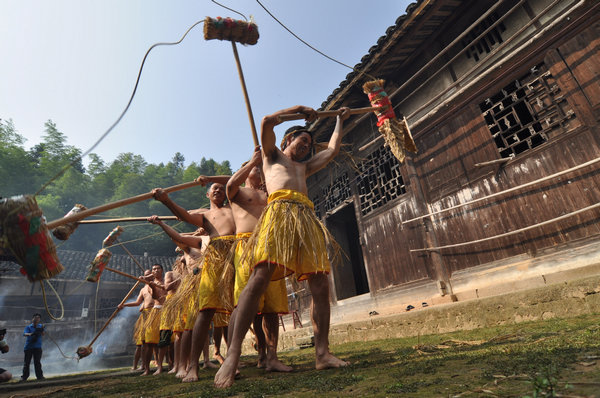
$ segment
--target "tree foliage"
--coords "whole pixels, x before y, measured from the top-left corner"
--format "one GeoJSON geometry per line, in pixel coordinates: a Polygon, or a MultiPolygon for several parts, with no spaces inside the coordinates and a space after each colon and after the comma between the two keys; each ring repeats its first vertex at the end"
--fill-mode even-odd
{"type": "MultiPolygon", "coordinates": [[[[42,142],[35,144],[28,151],[24,146],[27,140],[16,131],[13,121],[0,119],[0,198],[23,194],[35,194],[42,186],[51,181],[45,189],[35,197],[47,220],[54,220],[62,217],[72,209],[75,204],[82,204],[89,208],[146,193],[157,187],[167,187],[190,181],[201,175],[231,174],[229,161],[219,163],[211,159],[202,158],[199,162],[192,162],[186,166],[184,156],[178,151],[167,164],[149,164],[142,156],[130,152],[122,153],[112,162],[106,162],[96,154],[90,153],[86,169],[81,158],[82,150],[67,144],[66,137],[50,119],[45,123],[42,142]]],[[[120,239],[133,254],[174,255],[174,245],[159,227],[146,222],[120,223],[125,230],[120,239]]],[[[101,224],[81,224],[65,243],[57,242],[61,249],[85,251],[98,251],[104,239],[117,223],[101,224]]],[[[135,217],[148,217],[154,214],[171,215],[168,209],[158,201],[147,200],[125,206],[88,218],[135,217]]],[[[206,188],[196,187],[176,192],[169,195],[179,204],[188,210],[207,206],[206,188]]],[[[180,231],[191,231],[194,227],[183,223],[169,222],[180,231]]],[[[122,249],[115,247],[113,252],[123,254],[122,249]]]]}

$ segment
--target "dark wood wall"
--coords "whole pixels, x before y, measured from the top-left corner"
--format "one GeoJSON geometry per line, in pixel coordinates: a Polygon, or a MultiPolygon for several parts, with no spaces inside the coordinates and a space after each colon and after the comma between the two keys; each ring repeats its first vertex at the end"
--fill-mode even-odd
{"type": "MultiPolygon", "coordinates": [[[[385,288],[426,280],[440,279],[431,254],[409,252],[432,245],[447,245],[470,241],[505,233],[561,216],[598,202],[600,198],[600,165],[596,164],[531,187],[435,216],[430,231],[422,221],[406,224],[401,222],[424,214],[505,190],[579,165],[600,156],[600,140],[598,122],[600,118],[600,39],[597,15],[592,14],[592,22],[583,27],[571,27],[556,39],[515,60],[516,65],[498,73],[485,84],[470,93],[468,102],[449,105],[451,111],[412,131],[420,153],[398,168],[407,191],[367,213],[356,211],[365,264],[371,292],[375,294],[385,288]],[[526,93],[532,113],[540,113],[541,122],[531,127],[532,131],[542,129],[548,141],[518,154],[504,164],[476,167],[477,163],[499,159],[503,156],[497,147],[489,127],[490,117],[486,117],[486,100],[497,101],[503,90],[519,78],[523,84],[532,81],[532,87],[518,93],[526,93]],[[542,115],[548,101],[554,101],[554,114],[542,115]]],[[[579,240],[600,237],[600,210],[595,209],[537,229],[475,245],[443,250],[438,260],[448,276],[457,271],[524,253],[534,255],[541,249],[579,240]]],[[[361,194],[355,172],[348,168],[352,200],[360,208],[361,194]]],[[[309,182],[310,197],[318,197],[328,183],[322,174],[309,182]]],[[[350,141],[371,134],[371,128],[365,124],[350,133],[350,141]]],[[[369,189],[376,189],[379,184],[373,183],[369,189]]]]}

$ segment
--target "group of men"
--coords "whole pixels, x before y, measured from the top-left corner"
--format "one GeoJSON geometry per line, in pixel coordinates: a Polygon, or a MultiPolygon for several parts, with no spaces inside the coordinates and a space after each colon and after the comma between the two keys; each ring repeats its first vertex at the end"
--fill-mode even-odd
{"type": "MultiPolygon", "coordinates": [[[[331,269],[326,246],[334,240],[314,212],[314,206],[307,196],[306,178],[321,169],[339,153],[344,121],[350,115],[345,107],[337,117],[336,125],[326,148],[314,154],[313,136],[304,126],[294,126],[286,131],[280,149],[276,146],[274,127],[281,123],[280,115],[300,112],[309,123],[317,118],[316,112],[310,107],[294,106],[264,117],[261,126],[262,149],[257,146],[251,159],[232,176],[201,176],[196,180],[203,186],[211,183],[207,193],[211,207],[188,211],[177,204],[160,188],[153,190],[154,198],[160,201],[180,219],[196,226],[198,230],[190,234],[179,233],[154,215],[148,221],[160,226],[183,251],[179,266],[162,278],[162,267],[155,265],[150,276],[145,276],[150,283],[140,293],[137,300],[124,306],[144,305],[139,322],[145,325],[141,352],[144,374],[149,374],[150,358],[155,344],[176,342],[172,371],[185,382],[197,381],[200,355],[204,351],[204,367],[208,366],[208,338],[211,321],[217,329],[228,325],[224,332],[228,346],[227,354],[215,377],[215,386],[222,388],[232,385],[237,374],[242,342],[253,322],[259,352],[257,365],[269,371],[290,372],[292,368],[282,363],[277,356],[278,333],[279,329],[278,314],[289,312],[285,277],[295,273],[298,280],[307,280],[312,297],[311,318],[315,339],[316,369],[346,366],[346,362],[330,354],[328,337],[330,317],[328,273],[331,269]]],[[[162,356],[159,349],[157,374],[162,371],[162,356]]]]}

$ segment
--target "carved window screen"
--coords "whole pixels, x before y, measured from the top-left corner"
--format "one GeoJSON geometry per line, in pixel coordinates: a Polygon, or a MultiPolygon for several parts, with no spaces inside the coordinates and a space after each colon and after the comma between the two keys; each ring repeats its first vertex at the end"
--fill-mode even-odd
{"type": "Polygon", "coordinates": [[[406,189],[400,171],[400,164],[388,148],[380,147],[368,156],[366,160],[359,165],[359,174],[356,178],[359,193],[361,214],[365,215],[405,193],[406,189]]]}
{"type": "Polygon", "coordinates": [[[498,93],[487,99],[479,105],[501,157],[505,158],[516,155],[545,143],[555,135],[570,128],[575,115],[565,99],[555,79],[543,63],[533,67],[528,74],[506,86],[498,93]]]}
{"type": "Polygon", "coordinates": [[[344,173],[337,177],[331,184],[321,188],[319,195],[312,200],[315,205],[315,212],[319,218],[323,213],[326,213],[336,208],[352,195],[350,187],[350,182],[348,177],[348,173],[344,173]]]}
{"type": "Polygon", "coordinates": [[[472,59],[477,63],[480,59],[481,55],[490,53],[494,47],[500,44],[504,41],[501,35],[506,29],[502,21],[498,24],[487,33],[483,37],[476,41],[475,39],[499,19],[495,12],[491,14],[469,32],[461,41],[463,48],[467,48],[465,54],[468,59],[472,59]]]}

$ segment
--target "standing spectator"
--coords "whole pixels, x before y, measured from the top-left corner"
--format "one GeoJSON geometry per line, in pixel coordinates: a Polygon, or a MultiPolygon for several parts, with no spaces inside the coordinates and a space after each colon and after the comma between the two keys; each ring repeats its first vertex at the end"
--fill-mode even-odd
{"type": "MultiPolygon", "coordinates": [[[[9,347],[5,340],[4,340],[6,332],[6,329],[1,329],[0,332],[0,352],[5,353],[9,352],[9,347]]],[[[12,379],[12,374],[8,371],[2,368],[0,368],[0,383],[8,381],[12,379]]]]}
{"type": "Polygon", "coordinates": [[[23,335],[27,337],[24,349],[24,362],[23,373],[21,378],[22,382],[28,379],[30,372],[30,363],[33,356],[35,372],[37,380],[44,380],[41,363],[42,351],[42,337],[44,334],[44,327],[41,323],[41,314],[35,313],[33,316],[32,323],[26,327],[25,327],[23,335]]]}

